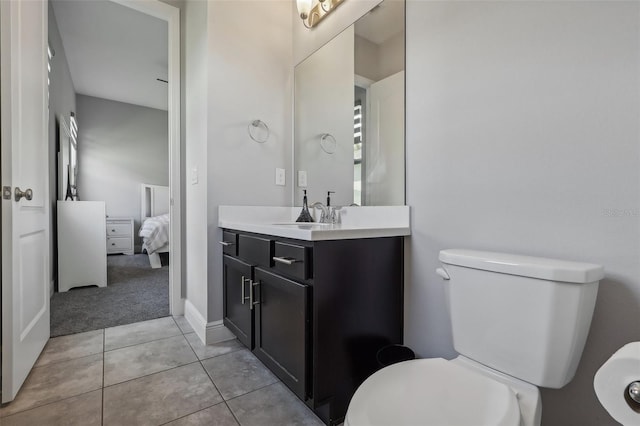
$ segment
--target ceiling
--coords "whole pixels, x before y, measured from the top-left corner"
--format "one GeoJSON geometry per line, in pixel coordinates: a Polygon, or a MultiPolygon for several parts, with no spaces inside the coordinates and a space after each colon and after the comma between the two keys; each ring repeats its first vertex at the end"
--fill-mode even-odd
{"type": "Polygon", "coordinates": [[[88,1],[66,0],[52,0],[54,14],[58,25],[76,93],[160,109],[168,110],[168,84],[155,80],[159,78],[167,81],[168,67],[168,27],[167,22],[107,0],[88,1]]]}
{"type": "Polygon", "coordinates": [[[364,38],[375,44],[379,45],[404,30],[405,20],[405,2],[401,0],[385,0],[357,21],[355,25],[355,33],[359,36],[364,38]]]}

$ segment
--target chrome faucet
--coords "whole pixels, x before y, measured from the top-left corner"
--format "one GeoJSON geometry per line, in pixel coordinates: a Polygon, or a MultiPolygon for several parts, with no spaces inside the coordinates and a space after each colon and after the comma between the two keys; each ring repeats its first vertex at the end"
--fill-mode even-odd
{"type": "Polygon", "coordinates": [[[314,202],[310,207],[314,209],[316,208],[320,208],[321,210],[321,214],[320,218],[319,223],[330,223],[330,214],[329,210],[323,203],[319,202],[314,202]]]}
{"type": "Polygon", "coordinates": [[[337,206],[335,207],[330,207],[330,216],[328,222],[329,222],[333,224],[337,224],[341,222],[339,212],[342,208],[341,206],[337,206]]]}

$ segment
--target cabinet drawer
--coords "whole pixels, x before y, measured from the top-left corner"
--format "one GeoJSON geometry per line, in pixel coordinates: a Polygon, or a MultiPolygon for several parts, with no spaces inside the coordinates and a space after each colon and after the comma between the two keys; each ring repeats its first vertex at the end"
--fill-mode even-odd
{"type": "Polygon", "coordinates": [[[128,251],[132,249],[131,242],[131,238],[121,237],[107,237],[107,251],[114,251],[118,252],[123,251],[128,251]]]}
{"type": "Polygon", "coordinates": [[[303,280],[310,278],[310,257],[311,248],[303,246],[280,242],[276,242],[275,244],[273,257],[275,270],[303,280]]]}
{"type": "Polygon", "coordinates": [[[238,237],[237,233],[227,231],[223,231],[223,237],[220,243],[223,247],[223,253],[228,255],[237,256],[238,237]]]}
{"type": "Polygon", "coordinates": [[[107,223],[106,229],[107,231],[107,236],[131,236],[131,225],[128,223],[107,223]]]}
{"type": "Polygon", "coordinates": [[[238,256],[243,259],[249,262],[260,265],[267,266],[271,266],[272,248],[272,240],[253,236],[243,235],[238,235],[238,256]]]}

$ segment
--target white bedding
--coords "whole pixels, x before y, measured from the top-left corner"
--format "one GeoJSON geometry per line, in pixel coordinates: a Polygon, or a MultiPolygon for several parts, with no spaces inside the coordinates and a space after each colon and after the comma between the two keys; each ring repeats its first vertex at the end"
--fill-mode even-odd
{"type": "Polygon", "coordinates": [[[144,246],[149,254],[152,254],[169,243],[169,214],[163,214],[163,215],[147,218],[141,227],[138,235],[143,238],[144,246]]]}

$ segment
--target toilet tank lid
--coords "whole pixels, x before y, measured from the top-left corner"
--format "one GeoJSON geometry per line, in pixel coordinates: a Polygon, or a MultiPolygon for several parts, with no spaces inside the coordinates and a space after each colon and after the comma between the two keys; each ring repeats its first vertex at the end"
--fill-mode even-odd
{"type": "Polygon", "coordinates": [[[578,283],[589,283],[601,280],[604,276],[604,271],[602,265],[519,255],[493,252],[461,249],[449,249],[440,251],[439,259],[442,263],[495,272],[555,281],[578,283]]]}

